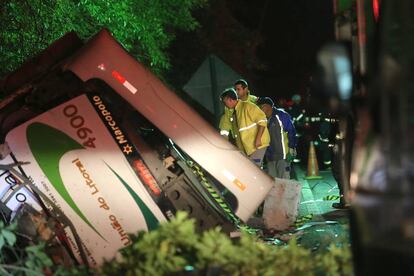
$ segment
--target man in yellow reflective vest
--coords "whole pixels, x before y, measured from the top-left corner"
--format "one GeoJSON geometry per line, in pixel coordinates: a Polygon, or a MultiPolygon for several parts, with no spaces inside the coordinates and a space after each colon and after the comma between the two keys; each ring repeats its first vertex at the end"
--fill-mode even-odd
{"type": "Polygon", "coordinates": [[[232,116],[231,118],[232,128],[235,132],[234,135],[237,147],[243,152],[260,167],[261,167],[264,155],[270,142],[270,136],[267,127],[267,118],[263,111],[256,105],[248,101],[239,100],[235,88],[227,88],[220,96],[221,100],[228,109],[232,110],[232,116]]]}
{"type": "MultiPolygon", "coordinates": [[[[237,130],[233,128],[233,122],[232,124],[233,114],[234,109],[230,109],[225,106],[224,109],[224,113],[221,118],[219,124],[220,134],[225,137],[230,139],[235,142],[236,146],[238,146],[236,137],[235,136],[237,130]]],[[[241,101],[248,101],[253,103],[257,103],[257,97],[250,94],[250,92],[247,81],[243,79],[240,79],[234,82],[234,89],[236,90],[238,97],[241,101]]]]}

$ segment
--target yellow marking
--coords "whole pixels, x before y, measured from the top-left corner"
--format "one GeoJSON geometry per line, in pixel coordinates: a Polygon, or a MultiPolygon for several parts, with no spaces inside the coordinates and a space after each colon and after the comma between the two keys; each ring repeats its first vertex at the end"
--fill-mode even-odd
{"type": "Polygon", "coordinates": [[[244,191],[246,188],[246,186],[241,182],[237,179],[234,179],[233,182],[240,190],[244,191]]]}

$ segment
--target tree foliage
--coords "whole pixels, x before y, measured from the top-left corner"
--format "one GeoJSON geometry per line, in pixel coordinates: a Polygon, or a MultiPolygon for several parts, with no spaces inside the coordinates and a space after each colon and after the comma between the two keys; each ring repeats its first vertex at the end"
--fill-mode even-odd
{"type": "Polygon", "coordinates": [[[240,276],[247,275],[251,276],[260,275],[284,275],[288,276],[299,275],[327,275],[336,276],[353,274],[352,258],[349,246],[345,244],[339,247],[332,243],[326,248],[316,254],[309,249],[302,247],[294,238],[286,244],[278,247],[260,240],[256,236],[243,231],[240,239],[232,240],[218,228],[211,229],[198,234],[195,230],[195,221],[188,218],[187,214],[178,211],[176,218],[166,223],[161,224],[157,229],[150,232],[142,232],[132,237],[133,241],[132,245],[121,250],[122,259],[108,261],[100,268],[100,275],[186,275],[185,271],[195,273],[187,275],[229,275],[240,276]]]}
{"type": "Polygon", "coordinates": [[[72,266],[51,261],[59,259],[57,252],[47,241],[35,242],[37,238],[29,241],[16,230],[16,224],[6,225],[0,220],[0,275],[54,275],[58,276],[75,275],[186,275],[231,275],[240,276],[247,275],[251,276],[258,275],[327,275],[336,276],[353,274],[352,255],[347,242],[338,247],[333,243],[318,252],[305,248],[294,239],[285,244],[279,245],[270,244],[261,240],[255,235],[243,231],[240,239],[231,239],[218,228],[208,230],[201,233],[196,232],[195,219],[189,219],[186,213],[178,212],[175,218],[168,222],[162,224],[155,230],[148,232],[143,231],[131,236],[133,244],[120,250],[120,258],[108,260],[98,269],[88,268],[84,266],[72,266]]]}
{"type": "Polygon", "coordinates": [[[197,27],[198,23],[192,15],[193,10],[204,7],[209,0],[73,0],[1,0],[0,6],[0,59],[2,66],[0,70],[0,77],[15,69],[27,59],[43,49],[69,31],[75,31],[82,39],[86,39],[104,27],[108,28],[130,53],[150,67],[155,73],[160,73],[170,67],[169,57],[166,50],[174,38],[174,32],[178,30],[191,31],[197,27]]]}

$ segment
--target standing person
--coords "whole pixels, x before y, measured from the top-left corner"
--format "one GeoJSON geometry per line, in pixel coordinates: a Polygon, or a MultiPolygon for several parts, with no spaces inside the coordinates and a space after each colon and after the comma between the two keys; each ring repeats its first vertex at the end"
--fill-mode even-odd
{"type": "Polygon", "coordinates": [[[330,145],[332,144],[331,133],[332,126],[336,119],[330,117],[332,116],[328,112],[319,113],[321,122],[320,120],[318,135],[318,146],[320,154],[320,159],[322,162],[319,167],[325,170],[331,168],[332,158],[332,148],[330,145]]]}
{"type": "Polygon", "coordinates": [[[349,191],[350,183],[350,178],[352,162],[352,158],[353,148],[355,136],[355,120],[353,112],[349,112],[344,116],[343,116],[337,121],[336,126],[335,144],[333,149],[332,168],[332,173],[334,177],[338,184],[339,192],[340,197],[339,202],[331,204],[333,208],[342,209],[350,207],[345,198],[345,191],[349,191]]]}
{"type": "MultiPolygon", "coordinates": [[[[237,140],[235,136],[237,130],[233,127],[234,125],[232,121],[233,117],[233,110],[228,108],[225,105],[224,109],[224,113],[221,118],[219,124],[220,134],[230,140],[234,143],[239,147],[237,144],[237,140]]],[[[238,97],[241,101],[248,101],[255,104],[257,100],[256,96],[250,94],[250,92],[247,81],[243,79],[235,80],[234,87],[235,91],[236,90],[238,97]]]]}
{"type": "Polygon", "coordinates": [[[306,112],[302,104],[302,97],[298,94],[294,94],[292,97],[292,101],[293,103],[288,110],[288,112],[292,118],[296,131],[297,151],[297,155],[293,161],[296,163],[302,163],[307,155],[306,151],[307,143],[304,138],[305,115],[306,112]]]}
{"type": "Polygon", "coordinates": [[[260,167],[261,167],[264,155],[265,155],[266,149],[269,146],[270,138],[269,132],[267,128],[267,120],[265,115],[259,107],[248,101],[242,101],[238,99],[238,95],[234,88],[228,88],[221,94],[220,99],[228,109],[232,110],[232,122],[236,133],[235,134],[236,143],[239,149],[243,152],[260,167]]]}
{"type": "Polygon", "coordinates": [[[248,85],[247,81],[243,79],[238,79],[240,80],[236,80],[234,84],[234,89],[236,90],[238,97],[241,101],[249,101],[256,104],[257,102],[258,97],[251,95],[248,85]]]}
{"type": "Polygon", "coordinates": [[[259,98],[257,103],[265,114],[268,120],[268,127],[271,139],[270,144],[266,151],[267,169],[270,176],[281,178],[290,179],[290,174],[291,162],[296,155],[296,132],[291,117],[288,113],[281,109],[276,108],[272,99],[268,97],[259,98]]]}

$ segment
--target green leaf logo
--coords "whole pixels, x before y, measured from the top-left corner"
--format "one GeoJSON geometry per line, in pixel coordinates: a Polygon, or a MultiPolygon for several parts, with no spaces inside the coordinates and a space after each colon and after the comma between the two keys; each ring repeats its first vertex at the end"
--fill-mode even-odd
{"type": "Polygon", "coordinates": [[[85,148],[66,134],[54,128],[44,124],[35,122],[29,125],[26,130],[27,140],[30,148],[34,157],[45,175],[61,196],[80,218],[87,224],[104,240],[106,240],[95,228],[85,216],[76,204],[68,192],[62,180],[59,170],[59,162],[63,155],[69,151],[81,149],[85,148]]]}
{"type": "Polygon", "coordinates": [[[137,205],[140,209],[144,216],[146,223],[148,227],[148,230],[153,230],[157,228],[159,224],[159,222],[152,212],[151,211],[145,204],[142,200],[128,184],[110,167],[107,165],[108,167],[116,176],[125,187],[130,194],[133,198],[137,205]]]}

